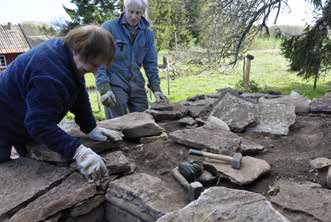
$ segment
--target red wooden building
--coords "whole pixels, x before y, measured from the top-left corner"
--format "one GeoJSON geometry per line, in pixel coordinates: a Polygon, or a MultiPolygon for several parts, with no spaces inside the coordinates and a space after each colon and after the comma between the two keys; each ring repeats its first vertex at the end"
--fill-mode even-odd
{"type": "Polygon", "coordinates": [[[18,55],[27,51],[31,48],[31,46],[27,38],[21,25],[13,25],[9,22],[8,25],[0,25],[0,72],[6,68],[18,55]]]}

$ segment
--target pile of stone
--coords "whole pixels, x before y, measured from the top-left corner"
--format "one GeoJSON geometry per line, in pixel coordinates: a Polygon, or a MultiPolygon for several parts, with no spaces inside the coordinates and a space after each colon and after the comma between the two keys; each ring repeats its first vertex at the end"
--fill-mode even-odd
{"type": "MultiPolygon", "coordinates": [[[[296,114],[306,112],[331,113],[331,93],[326,94],[322,99],[310,101],[301,96],[277,96],[266,94],[241,94],[229,88],[213,94],[193,97],[173,105],[156,105],[143,113],[132,113],[115,119],[98,122],[98,125],[110,129],[121,130],[125,136],[122,142],[97,142],[89,140],[76,125],[69,122],[61,122],[61,127],[70,134],[81,138],[83,144],[92,148],[103,156],[110,173],[108,178],[98,183],[90,183],[77,172],[71,160],[65,159],[43,145],[32,144],[28,146],[29,158],[19,158],[1,165],[0,170],[0,197],[0,221],[23,222],[41,221],[46,222],[124,222],[128,221],[143,222],[219,221],[308,221],[331,221],[331,191],[314,182],[300,183],[289,180],[277,180],[265,196],[248,191],[218,187],[207,188],[196,201],[190,202],[179,184],[168,185],[171,178],[163,180],[159,177],[143,172],[136,172],[135,164],[125,155],[129,143],[144,144],[148,143],[152,146],[154,141],[164,141],[184,145],[187,149],[194,148],[215,153],[230,155],[240,151],[244,156],[239,170],[234,169],[228,164],[223,164],[205,161],[215,167],[222,177],[239,186],[252,183],[271,170],[270,165],[264,160],[249,156],[259,154],[265,150],[263,146],[240,136],[243,131],[267,133],[286,136],[296,119],[296,114]]],[[[331,188],[331,160],[324,158],[312,160],[311,165],[322,179],[321,185],[331,188]]]]}

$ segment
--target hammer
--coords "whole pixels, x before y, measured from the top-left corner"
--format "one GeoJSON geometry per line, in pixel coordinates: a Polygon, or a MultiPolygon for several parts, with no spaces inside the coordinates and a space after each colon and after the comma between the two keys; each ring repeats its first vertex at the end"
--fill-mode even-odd
{"type": "Polygon", "coordinates": [[[175,178],[183,187],[189,195],[189,199],[192,201],[198,198],[203,190],[204,189],[201,183],[196,181],[191,183],[188,182],[183,175],[179,172],[177,167],[172,170],[172,173],[175,178]]]}
{"type": "Polygon", "coordinates": [[[225,161],[231,163],[232,168],[236,169],[240,169],[241,165],[242,155],[241,153],[235,153],[233,156],[233,157],[225,155],[220,154],[216,154],[208,152],[204,152],[199,150],[194,149],[190,149],[189,152],[191,155],[195,155],[199,156],[208,157],[212,159],[215,159],[225,161]]]}

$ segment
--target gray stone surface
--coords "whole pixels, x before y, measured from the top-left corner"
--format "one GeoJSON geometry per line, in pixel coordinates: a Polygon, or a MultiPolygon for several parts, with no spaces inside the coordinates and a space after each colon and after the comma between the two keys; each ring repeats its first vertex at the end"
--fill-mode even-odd
{"type": "Polygon", "coordinates": [[[0,169],[0,208],[0,221],[3,221],[7,216],[16,212],[23,205],[42,194],[69,175],[72,171],[70,169],[62,167],[57,167],[47,163],[33,160],[26,158],[20,158],[4,163],[2,163],[0,169]]]}
{"type": "Polygon", "coordinates": [[[98,123],[99,126],[110,129],[114,129],[121,130],[125,136],[125,138],[138,138],[143,137],[160,135],[164,130],[164,129],[159,126],[159,125],[154,122],[153,116],[145,112],[133,112],[135,113],[130,113],[126,115],[112,119],[99,122],[98,123]]]}
{"type": "Polygon", "coordinates": [[[202,127],[192,129],[178,130],[174,132],[170,133],[170,138],[175,142],[197,149],[205,149],[208,151],[217,153],[228,154],[232,154],[240,149],[240,137],[233,133],[227,130],[221,129],[210,129],[202,127]]]}
{"type": "Polygon", "coordinates": [[[255,126],[247,129],[248,131],[255,132],[264,133],[268,133],[276,135],[288,135],[289,131],[289,127],[295,123],[296,116],[295,113],[295,105],[290,104],[273,103],[275,104],[259,104],[259,123],[255,126]]]}
{"type": "Polygon", "coordinates": [[[178,120],[178,124],[179,122],[180,124],[185,126],[187,125],[191,126],[195,124],[195,120],[191,117],[185,117],[183,118],[178,120]]]}
{"type": "Polygon", "coordinates": [[[188,109],[184,106],[180,104],[174,104],[171,110],[159,110],[149,109],[144,112],[151,114],[155,120],[155,121],[172,120],[176,120],[182,118],[187,115],[188,111],[188,109]]]}
{"type": "Polygon", "coordinates": [[[240,169],[233,169],[230,164],[229,164],[215,160],[208,160],[208,162],[205,162],[212,165],[220,172],[222,176],[227,178],[231,180],[233,183],[241,185],[249,184],[253,182],[259,178],[261,176],[269,172],[270,170],[270,165],[264,160],[248,156],[244,156],[242,159],[240,169]]]}
{"type": "MultiPolygon", "coordinates": [[[[141,219],[135,215],[134,215],[127,211],[122,209],[122,208],[115,205],[107,202],[105,208],[106,206],[105,215],[107,221],[112,222],[145,222],[146,220],[141,219]]],[[[154,219],[149,219],[152,220],[154,219]]]]}
{"type": "Polygon", "coordinates": [[[272,203],[276,204],[282,208],[295,213],[302,213],[313,216],[317,221],[330,222],[331,216],[331,190],[322,188],[319,184],[308,182],[309,181],[300,183],[293,181],[287,180],[280,180],[274,185],[279,187],[279,191],[276,195],[271,197],[272,203]]]}
{"type": "MultiPolygon", "coordinates": [[[[185,205],[185,200],[179,200],[176,192],[168,188],[164,182],[160,179],[143,173],[139,173],[119,179],[110,183],[106,195],[106,199],[109,204],[122,210],[128,213],[133,217],[143,221],[154,221],[163,215],[173,210],[179,209],[185,205]]],[[[111,212],[113,208],[106,208],[107,215],[111,215],[116,212],[111,212]]]]}
{"type": "Polygon", "coordinates": [[[246,139],[242,138],[235,134],[227,130],[219,128],[212,128],[200,127],[198,128],[192,129],[178,130],[173,132],[169,135],[171,139],[175,142],[197,149],[204,149],[210,152],[219,153],[230,155],[234,154],[234,152],[251,153],[257,153],[261,151],[264,147],[260,145],[246,139]]]}
{"type": "Polygon", "coordinates": [[[288,222],[290,221],[273,208],[270,202],[262,195],[251,192],[220,187],[213,187],[203,192],[199,199],[191,203],[182,209],[169,213],[157,220],[157,222],[190,222],[188,221],[196,222],[219,222],[223,221],[232,222],[245,222],[249,221],[270,222],[288,222]]]}
{"type": "Polygon", "coordinates": [[[314,158],[310,163],[310,166],[314,169],[319,169],[327,167],[331,165],[331,159],[329,159],[325,157],[314,158]]]}
{"type": "Polygon", "coordinates": [[[26,206],[19,210],[16,214],[11,217],[8,221],[13,222],[25,222],[40,221],[45,219],[65,209],[67,209],[89,198],[93,197],[96,193],[96,185],[87,182],[85,178],[78,173],[74,173],[67,178],[60,184],[39,197],[31,202],[26,206]]]}
{"type": "Polygon", "coordinates": [[[328,92],[322,97],[318,99],[314,99],[311,103],[311,112],[318,113],[331,113],[331,92],[328,92]]]}
{"type": "Polygon", "coordinates": [[[254,124],[257,122],[259,114],[258,113],[258,109],[257,105],[253,103],[243,99],[237,96],[235,96],[227,92],[224,97],[217,103],[213,109],[210,115],[218,118],[222,120],[227,123],[231,130],[237,132],[241,132],[245,130],[245,128],[254,124]]]}
{"type": "Polygon", "coordinates": [[[78,204],[73,207],[70,211],[70,216],[72,217],[76,217],[81,216],[87,214],[97,208],[105,202],[105,198],[103,194],[99,194],[101,195],[97,195],[78,204]]]}
{"type": "Polygon", "coordinates": [[[216,129],[218,128],[223,129],[229,131],[230,131],[230,129],[228,125],[222,120],[214,116],[209,116],[207,120],[206,125],[203,127],[210,129],[216,129]]]}
{"type": "Polygon", "coordinates": [[[116,174],[126,173],[130,172],[131,169],[129,160],[126,157],[121,151],[114,151],[116,152],[111,152],[106,154],[103,156],[106,161],[106,165],[109,171],[110,176],[111,175],[116,174]]]}
{"type": "Polygon", "coordinates": [[[103,222],[104,220],[105,214],[104,210],[105,212],[104,206],[99,206],[99,207],[84,215],[79,216],[74,218],[70,217],[69,218],[65,218],[64,222],[103,222]]]}
{"type": "Polygon", "coordinates": [[[275,95],[260,93],[243,93],[239,96],[254,103],[258,103],[259,99],[263,97],[267,99],[277,98],[281,96],[282,95],[275,95]]]}
{"type": "Polygon", "coordinates": [[[260,98],[259,101],[259,103],[266,104],[273,104],[278,103],[291,104],[295,106],[295,112],[298,113],[306,113],[310,112],[310,105],[311,101],[303,96],[299,95],[295,96],[286,95],[278,98],[268,99],[264,98],[260,98]]]}
{"type": "Polygon", "coordinates": [[[219,99],[215,98],[208,98],[205,96],[197,98],[194,100],[189,100],[180,102],[180,104],[184,105],[188,110],[188,112],[190,116],[195,118],[201,116],[202,116],[211,111],[215,102],[219,99]]]}

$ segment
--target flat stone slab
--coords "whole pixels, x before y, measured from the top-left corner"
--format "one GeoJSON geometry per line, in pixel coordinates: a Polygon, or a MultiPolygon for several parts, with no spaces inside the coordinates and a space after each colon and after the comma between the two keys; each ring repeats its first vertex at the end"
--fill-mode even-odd
{"type": "Polygon", "coordinates": [[[67,178],[60,184],[39,197],[20,210],[7,221],[14,222],[41,221],[63,210],[71,207],[87,199],[96,195],[97,189],[95,184],[88,183],[86,179],[81,175],[77,173],[74,173],[67,178]]]}
{"type": "Polygon", "coordinates": [[[314,99],[311,103],[311,108],[310,106],[311,112],[316,113],[331,113],[331,92],[328,92],[322,97],[318,99],[314,99]]]}
{"type": "Polygon", "coordinates": [[[255,126],[247,129],[248,131],[262,133],[269,133],[275,135],[288,135],[289,131],[289,127],[295,123],[296,116],[295,111],[295,106],[291,104],[275,103],[273,104],[259,104],[259,123],[255,126]]]}
{"type": "Polygon", "coordinates": [[[33,199],[37,197],[42,193],[45,192],[57,183],[65,178],[73,171],[68,168],[58,167],[47,163],[25,158],[19,158],[14,160],[1,164],[0,171],[0,198],[1,196],[0,205],[0,221],[2,221],[9,216],[14,213],[23,205],[29,203],[33,199]]]}
{"type": "Polygon", "coordinates": [[[282,208],[294,213],[303,213],[312,216],[317,221],[330,222],[331,216],[331,190],[322,188],[320,184],[312,183],[307,181],[300,183],[294,181],[288,180],[281,180],[276,183],[276,185],[280,191],[276,195],[271,197],[272,203],[276,204],[282,208]]]}
{"type": "Polygon", "coordinates": [[[165,130],[156,123],[152,115],[145,112],[134,112],[123,116],[112,119],[102,121],[98,122],[98,126],[106,128],[109,129],[113,129],[122,131],[126,139],[127,138],[136,138],[152,136],[160,135],[161,133],[165,131],[165,130]]]}
{"type": "MultiPolygon", "coordinates": [[[[111,208],[106,208],[106,214],[110,215],[114,215],[114,206],[132,217],[137,218],[133,221],[155,221],[164,214],[174,210],[182,208],[185,204],[185,200],[179,200],[175,191],[169,189],[165,183],[161,179],[142,173],[124,177],[118,180],[109,183],[109,186],[106,194],[106,198],[111,208]]],[[[117,221],[115,218],[106,218],[110,221],[117,221]]],[[[129,221],[122,217],[122,221],[129,221]]]]}
{"type": "Polygon", "coordinates": [[[190,203],[190,204],[183,208],[169,213],[157,220],[157,222],[185,222],[192,221],[205,222],[209,221],[216,222],[226,221],[237,222],[242,221],[277,222],[288,222],[290,221],[272,207],[271,203],[263,196],[261,194],[240,190],[231,189],[222,187],[212,187],[203,192],[199,199],[190,203]]]}
{"type": "Polygon", "coordinates": [[[198,128],[192,129],[178,130],[174,132],[170,133],[170,138],[175,142],[197,149],[204,149],[210,152],[232,155],[236,152],[249,153],[257,153],[264,149],[264,147],[260,145],[246,139],[242,138],[235,134],[227,130],[220,128],[214,128],[200,127],[198,128]]]}
{"type": "Polygon", "coordinates": [[[254,124],[258,121],[259,114],[257,105],[253,103],[243,99],[237,96],[235,96],[227,92],[222,99],[216,104],[212,111],[210,115],[218,118],[222,120],[227,123],[231,130],[237,132],[241,132],[245,130],[245,128],[254,124]]]}
{"type": "Polygon", "coordinates": [[[184,106],[180,104],[173,104],[172,107],[164,110],[159,109],[157,110],[153,109],[149,109],[144,112],[151,114],[155,120],[157,122],[165,120],[176,120],[182,118],[187,115],[188,111],[188,109],[184,106]]]}
{"type": "Polygon", "coordinates": [[[118,151],[114,151],[116,152],[110,152],[103,156],[106,161],[106,165],[109,171],[110,176],[111,175],[116,174],[127,173],[131,171],[130,163],[129,161],[123,153],[124,152],[118,151]]]}
{"type": "Polygon", "coordinates": [[[248,156],[244,156],[242,159],[240,169],[233,169],[230,164],[219,162],[221,161],[213,160],[208,160],[208,162],[207,163],[212,165],[220,172],[222,176],[227,178],[230,179],[233,183],[241,185],[249,184],[253,182],[259,178],[261,176],[269,172],[270,170],[270,165],[264,160],[248,156]]]}
{"type": "Polygon", "coordinates": [[[212,110],[213,106],[218,99],[216,98],[210,98],[203,95],[203,96],[198,97],[194,97],[190,99],[189,98],[185,101],[180,102],[180,104],[184,105],[188,110],[189,115],[194,118],[202,116],[208,113],[212,110]]]}
{"type": "Polygon", "coordinates": [[[311,161],[310,162],[310,166],[314,169],[321,169],[326,167],[331,166],[331,159],[329,159],[325,157],[318,157],[320,158],[316,158],[311,161]]]}
{"type": "Polygon", "coordinates": [[[278,98],[274,98],[270,99],[262,98],[259,99],[259,103],[266,104],[282,103],[287,104],[291,104],[295,106],[295,112],[298,113],[309,113],[310,111],[310,105],[311,101],[303,96],[299,95],[295,96],[286,95],[278,98]]]}

